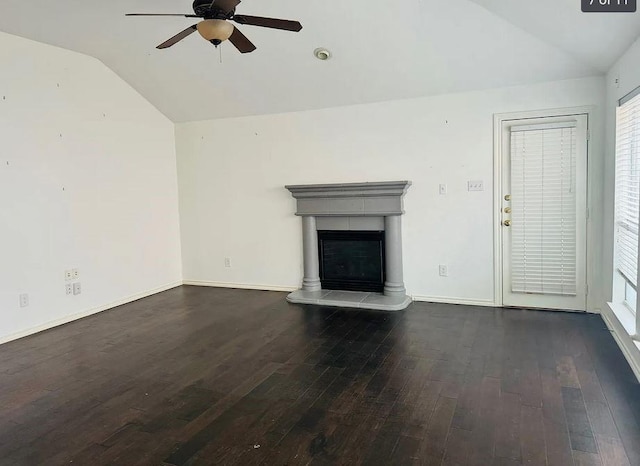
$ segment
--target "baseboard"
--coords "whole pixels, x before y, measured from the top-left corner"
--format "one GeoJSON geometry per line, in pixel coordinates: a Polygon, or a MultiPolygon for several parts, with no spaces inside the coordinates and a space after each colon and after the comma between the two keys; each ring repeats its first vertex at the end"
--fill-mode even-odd
{"type": "MultiPolygon", "coordinates": [[[[233,283],[219,282],[196,280],[184,280],[182,284],[186,285],[212,287],[272,291],[292,292],[297,291],[300,287],[291,287],[272,285],[255,284],[233,283]]],[[[436,303],[457,304],[475,306],[495,307],[493,300],[476,300],[460,298],[437,297],[413,295],[411,297],[413,301],[432,302],[436,303]]]]}
{"type": "Polygon", "coordinates": [[[475,306],[494,307],[496,306],[493,300],[482,300],[462,298],[448,297],[425,296],[417,295],[412,295],[412,300],[420,302],[429,302],[436,303],[453,304],[475,306]]]}
{"type": "Polygon", "coordinates": [[[72,322],[76,320],[96,314],[122,305],[127,304],[182,285],[182,281],[170,283],[157,288],[119,299],[110,303],[66,316],[29,329],[5,336],[0,337],[0,344],[2,344],[22,338],[72,322]]]}
{"type": "Polygon", "coordinates": [[[219,282],[196,280],[183,280],[183,285],[210,287],[242,289],[288,292],[296,291],[299,287],[290,287],[273,285],[255,284],[233,283],[219,282]]]}
{"type": "Polygon", "coordinates": [[[629,335],[611,309],[606,304],[602,310],[601,315],[611,333],[626,359],[639,382],[640,382],[640,349],[637,344],[629,335]]]}

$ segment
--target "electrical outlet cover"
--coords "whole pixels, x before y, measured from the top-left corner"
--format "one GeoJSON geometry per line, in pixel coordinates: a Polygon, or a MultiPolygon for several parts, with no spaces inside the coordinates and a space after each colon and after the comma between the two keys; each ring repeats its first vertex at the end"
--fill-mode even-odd
{"type": "Polygon", "coordinates": [[[77,279],[81,276],[80,275],[79,269],[75,268],[73,269],[72,270],[72,275],[73,279],[77,279]]]}
{"type": "Polygon", "coordinates": [[[73,294],[76,295],[80,295],[81,293],[81,284],[79,283],[74,283],[73,286],[73,294]]]}
{"type": "Polygon", "coordinates": [[[72,284],[67,284],[65,287],[66,295],[72,295],[73,293],[73,288],[72,284]]]}
{"type": "Polygon", "coordinates": [[[73,276],[71,270],[65,270],[65,275],[64,273],[65,279],[66,280],[71,280],[73,276]]]}
{"type": "Polygon", "coordinates": [[[29,298],[28,294],[21,294],[20,297],[20,307],[27,307],[29,304],[29,298]]]}

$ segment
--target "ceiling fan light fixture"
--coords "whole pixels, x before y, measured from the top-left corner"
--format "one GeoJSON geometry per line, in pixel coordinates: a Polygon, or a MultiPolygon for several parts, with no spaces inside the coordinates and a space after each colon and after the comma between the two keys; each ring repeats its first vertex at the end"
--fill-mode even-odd
{"type": "Polygon", "coordinates": [[[316,58],[320,60],[325,61],[331,58],[331,56],[332,56],[330,51],[324,48],[318,48],[314,50],[314,54],[316,58]]]}
{"type": "Polygon", "coordinates": [[[234,26],[226,20],[210,19],[199,22],[196,27],[198,31],[203,38],[208,41],[212,41],[221,42],[229,39],[234,30],[234,26]]]}
{"type": "Polygon", "coordinates": [[[197,30],[204,39],[216,46],[227,40],[241,53],[249,53],[256,50],[256,46],[236,27],[230,21],[243,25],[247,25],[293,32],[298,32],[303,28],[299,21],[248,15],[235,15],[235,8],[242,0],[194,0],[193,6],[194,14],[154,13],[130,13],[125,16],[169,16],[191,18],[201,18],[202,22],[190,26],[167,40],[156,47],[158,49],[165,49],[171,47],[192,34],[197,30]]]}

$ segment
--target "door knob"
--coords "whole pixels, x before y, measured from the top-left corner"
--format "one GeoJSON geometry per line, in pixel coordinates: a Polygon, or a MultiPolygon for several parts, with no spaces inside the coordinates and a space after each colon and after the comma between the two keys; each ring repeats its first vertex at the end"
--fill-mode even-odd
{"type": "Polygon", "coordinates": [[[505,201],[511,201],[511,196],[512,195],[508,194],[504,196],[505,201]]]}
{"type": "Polygon", "coordinates": [[[504,208],[504,212],[507,213],[511,213],[512,211],[513,210],[509,207],[505,207],[507,208],[504,208]]]}
{"type": "Polygon", "coordinates": [[[505,220],[503,223],[504,226],[509,227],[511,224],[511,220],[505,220]]]}

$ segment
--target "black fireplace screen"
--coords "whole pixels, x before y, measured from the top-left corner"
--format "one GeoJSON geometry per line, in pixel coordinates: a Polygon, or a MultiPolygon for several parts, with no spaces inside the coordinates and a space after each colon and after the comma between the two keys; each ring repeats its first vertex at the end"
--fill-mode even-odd
{"type": "Polygon", "coordinates": [[[382,292],[384,287],[384,272],[385,268],[384,259],[384,231],[334,231],[318,230],[320,273],[322,289],[377,292],[382,292]]]}

